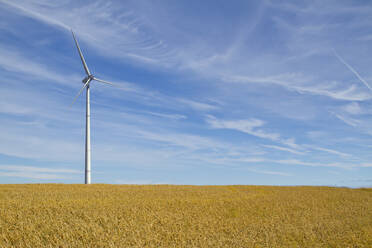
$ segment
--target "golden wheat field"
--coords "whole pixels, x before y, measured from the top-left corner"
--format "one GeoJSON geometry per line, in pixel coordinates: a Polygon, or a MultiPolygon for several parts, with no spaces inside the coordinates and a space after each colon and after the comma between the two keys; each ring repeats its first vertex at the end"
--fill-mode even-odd
{"type": "Polygon", "coordinates": [[[322,187],[282,187],[260,186],[183,186],[161,185],[67,185],[40,184],[36,185],[0,185],[0,247],[372,247],[372,189],[357,189],[322,187]]]}

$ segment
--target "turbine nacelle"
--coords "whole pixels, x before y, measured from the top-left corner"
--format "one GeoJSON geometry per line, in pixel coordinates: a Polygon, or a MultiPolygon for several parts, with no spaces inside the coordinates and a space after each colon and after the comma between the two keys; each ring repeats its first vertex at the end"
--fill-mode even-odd
{"type": "Polygon", "coordinates": [[[94,76],[92,75],[90,75],[86,77],[82,80],[83,85],[84,84],[89,80],[94,80],[94,76]]]}

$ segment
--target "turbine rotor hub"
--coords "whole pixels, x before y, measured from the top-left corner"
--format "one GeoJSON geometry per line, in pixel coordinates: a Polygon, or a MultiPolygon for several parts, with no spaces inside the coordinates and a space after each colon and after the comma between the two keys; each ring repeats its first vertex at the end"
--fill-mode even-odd
{"type": "Polygon", "coordinates": [[[90,75],[86,77],[82,80],[83,85],[84,84],[90,79],[91,80],[95,79],[94,78],[94,76],[92,75],[90,75]]]}

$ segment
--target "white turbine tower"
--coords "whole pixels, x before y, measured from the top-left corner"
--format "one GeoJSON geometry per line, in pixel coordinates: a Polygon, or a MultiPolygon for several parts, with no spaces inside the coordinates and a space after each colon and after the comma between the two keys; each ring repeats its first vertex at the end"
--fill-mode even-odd
{"type": "Polygon", "coordinates": [[[112,85],[116,85],[115,84],[99,79],[93,76],[90,72],[88,68],[80,48],[75,36],[72,30],[71,30],[76,46],[82,62],[85,71],[87,76],[82,80],[83,86],[71,104],[72,105],[80,95],[85,88],[86,90],[86,128],[85,151],[85,184],[90,184],[91,182],[91,156],[90,133],[90,83],[94,80],[103,83],[112,85]]]}

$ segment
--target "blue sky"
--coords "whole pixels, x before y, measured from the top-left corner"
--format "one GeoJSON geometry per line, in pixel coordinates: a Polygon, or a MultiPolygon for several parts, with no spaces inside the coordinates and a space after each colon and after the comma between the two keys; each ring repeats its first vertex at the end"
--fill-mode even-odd
{"type": "Polygon", "coordinates": [[[368,1],[196,1],[94,1],[0,0],[0,183],[83,183],[84,167],[85,104],[84,95],[70,108],[70,104],[82,85],[81,81],[85,75],[69,29],[74,29],[91,72],[96,76],[122,85],[120,89],[93,82],[91,86],[92,138],[92,182],[97,183],[241,184],[274,185],[325,185],[359,187],[372,186],[372,76],[370,67],[372,62],[372,4],[368,1]]]}

